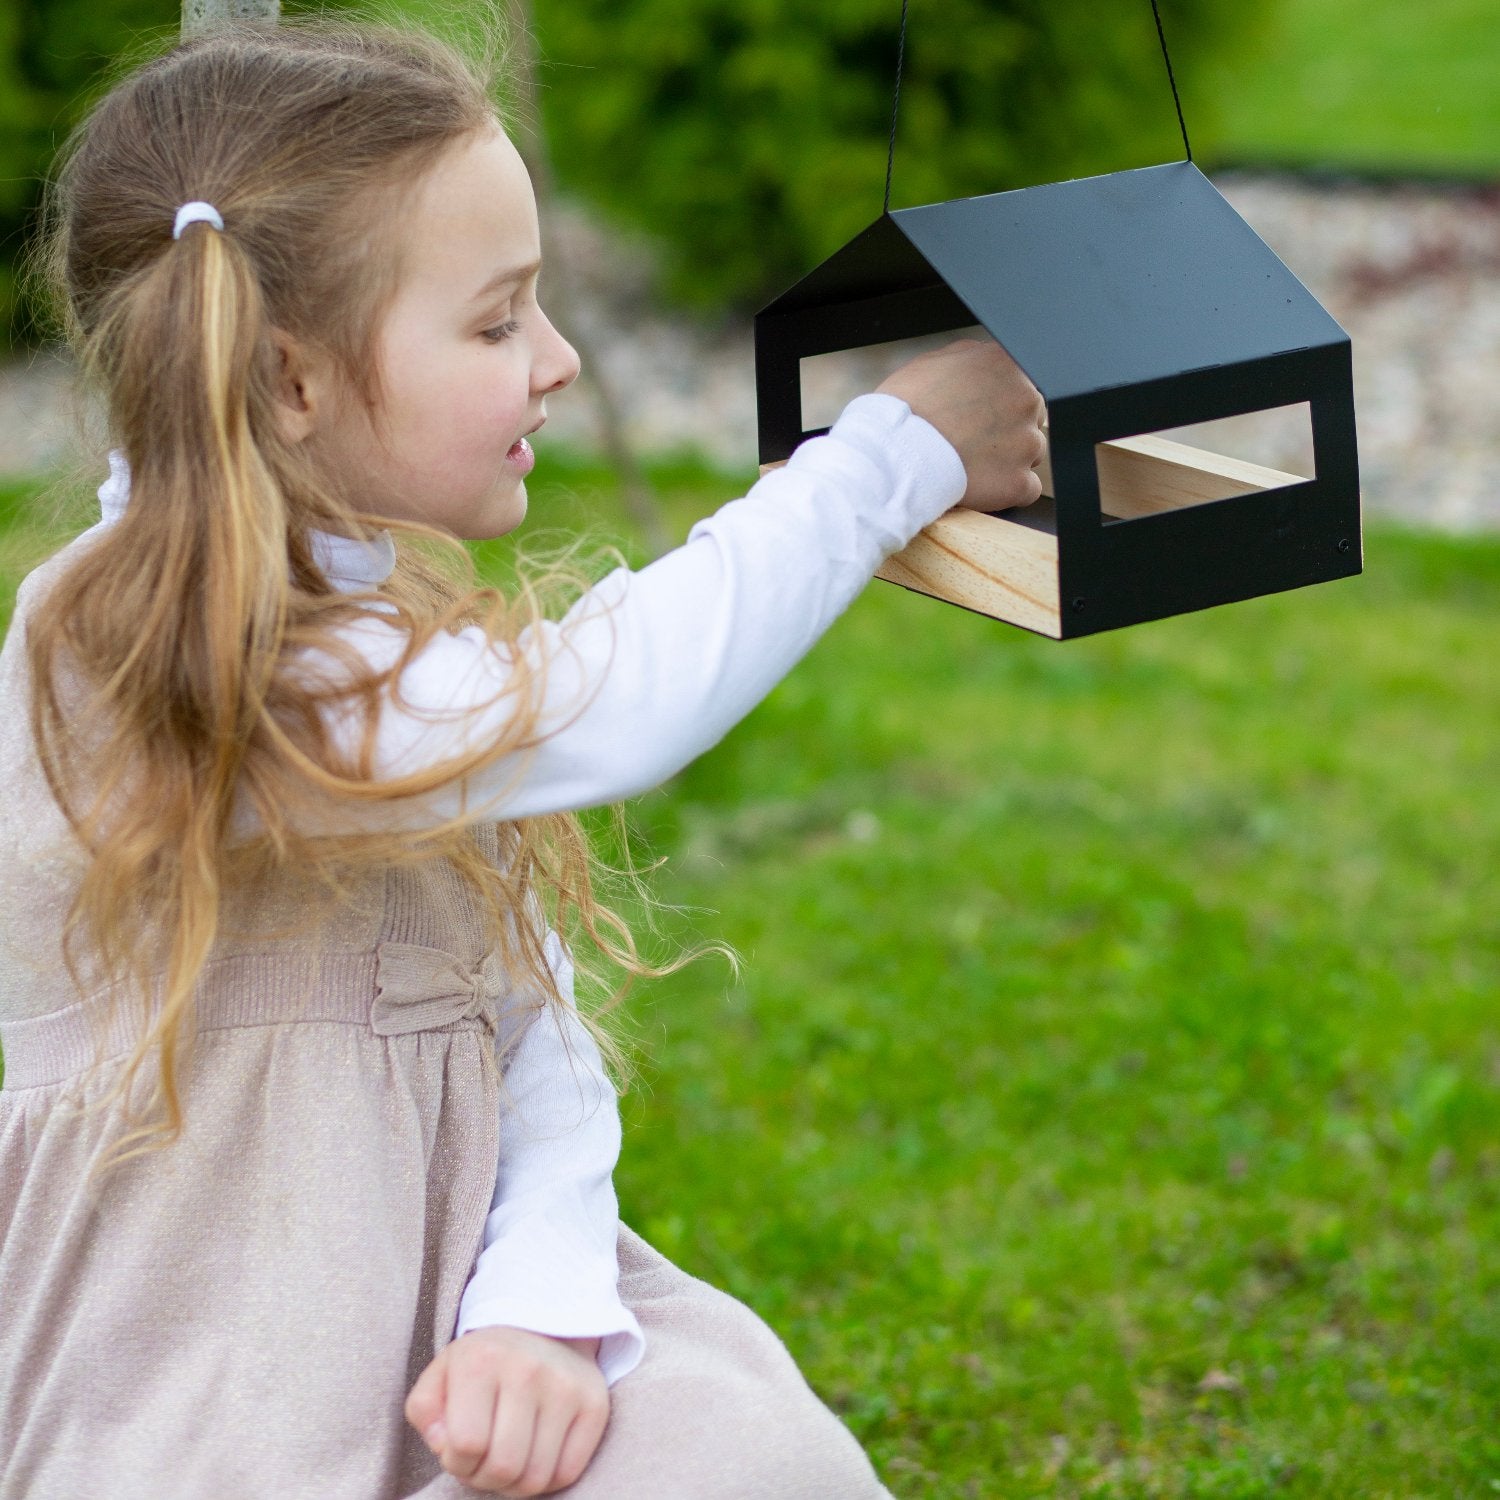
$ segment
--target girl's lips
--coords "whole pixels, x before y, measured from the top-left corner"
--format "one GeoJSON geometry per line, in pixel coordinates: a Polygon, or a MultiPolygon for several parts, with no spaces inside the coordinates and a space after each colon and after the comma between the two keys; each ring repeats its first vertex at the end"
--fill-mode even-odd
{"type": "Polygon", "coordinates": [[[535,465],[535,455],[527,438],[521,437],[507,452],[505,461],[507,465],[523,474],[529,473],[535,465]]]}

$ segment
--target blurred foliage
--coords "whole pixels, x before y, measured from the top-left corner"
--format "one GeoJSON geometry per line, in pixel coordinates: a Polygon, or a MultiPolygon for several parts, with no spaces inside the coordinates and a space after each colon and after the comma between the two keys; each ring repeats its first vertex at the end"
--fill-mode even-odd
{"type": "MultiPolygon", "coordinates": [[[[881,206],[900,6],[893,0],[833,0],[816,7],[771,0],[637,0],[629,7],[598,0],[530,0],[540,50],[541,115],[562,183],[622,225],[645,230],[667,250],[670,291],[699,307],[748,306],[784,287],[872,220],[881,206]]],[[[1216,0],[1165,0],[1164,17],[1195,147],[1203,159],[1493,172],[1496,156],[1494,71],[1500,39],[1486,0],[1434,0],[1427,8],[1372,12],[1356,0],[1272,0],[1255,8],[1216,0]]],[[[911,12],[894,176],[895,206],[1164,161],[1181,153],[1148,0],[1095,8],[1083,0],[961,0],[937,13],[919,4],[911,12]]],[[[0,312],[14,325],[14,264],[49,161],[94,90],[142,43],[176,29],[178,0],[13,0],[0,14],[0,312]]],[[[380,0],[380,10],[453,27],[485,13],[467,0],[380,0]]],[[[288,0],[287,10],[313,9],[313,0],[288,0]]]]}
{"type": "Polygon", "coordinates": [[[12,339],[33,336],[36,330],[29,314],[16,303],[16,270],[27,231],[34,223],[43,183],[52,158],[92,96],[122,56],[134,53],[144,41],[175,30],[181,12],[177,0],[10,0],[0,11],[0,316],[12,339]]]}
{"type": "MultiPolygon", "coordinates": [[[[541,111],[560,178],[623,223],[647,229],[668,242],[672,290],[701,305],[749,304],[775,293],[872,221],[882,206],[900,7],[891,0],[827,0],[816,7],[785,0],[536,0],[533,23],[542,57],[541,111]]],[[[1103,7],[1086,0],[956,0],[939,11],[918,4],[909,17],[892,205],[921,203],[1168,160],[1181,156],[1181,143],[1148,0],[1103,7]]],[[[1194,64],[1269,21],[1276,6],[1245,7],[1218,0],[1166,0],[1164,20],[1179,79],[1203,74],[1194,64]]],[[[1211,115],[1211,98],[1186,99],[1189,123],[1211,115]]]]}
{"type": "MultiPolygon", "coordinates": [[[[900,11],[890,0],[842,0],[812,8],[781,0],[639,0],[628,8],[598,0],[536,0],[531,9],[540,52],[542,117],[563,183],[624,224],[648,230],[667,252],[671,291],[700,307],[744,306],[777,290],[863,227],[880,210],[900,11]]],[[[893,202],[918,202],[1162,160],[1181,153],[1148,0],[1095,12],[1085,0],[961,0],[938,17],[917,7],[908,34],[893,202]]],[[[173,32],[181,10],[176,0],[14,0],[0,18],[0,308],[21,338],[35,331],[15,305],[15,265],[53,153],[122,58],[173,32]]],[[[1239,8],[1218,0],[1169,0],[1166,18],[1176,61],[1185,64],[1247,31],[1239,8]]],[[[451,0],[393,0],[383,10],[452,29],[459,15],[451,0]]],[[[371,6],[331,0],[331,8],[369,11],[371,6]]]]}
{"type": "Polygon", "coordinates": [[[1420,7],[1370,5],[1367,0],[1283,0],[1252,46],[1215,64],[1223,105],[1215,158],[1363,171],[1450,174],[1494,182],[1500,175],[1500,18],[1492,0],[1432,0],[1420,7]]]}

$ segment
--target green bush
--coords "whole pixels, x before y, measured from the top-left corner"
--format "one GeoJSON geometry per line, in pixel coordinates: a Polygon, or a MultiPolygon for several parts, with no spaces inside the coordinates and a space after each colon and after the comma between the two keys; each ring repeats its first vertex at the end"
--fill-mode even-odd
{"type": "MultiPolygon", "coordinates": [[[[881,208],[899,9],[891,0],[828,0],[814,7],[780,0],[535,0],[543,119],[563,184],[626,225],[651,232],[668,251],[671,291],[699,307],[747,306],[784,286],[871,220],[881,208]]],[[[893,197],[897,206],[1168,159],[1181,152],[1148,0],[1098,9],[1087,0],[958,0],[938,13],[917,4],[909,28],[893,197]]],[[[23,0],[0,13],[0,310],[13,339],[33,330],[14,300],[14,267],[53,154],[121,54],[176,28],[179,0],[23,0]]],[[[1210,101],[1194,94],[1195,62],[1244,30],[1249,9],[1217,0],[1168,0],[1165,19],[1194,124],[1211,120],[1210,101]]],[[[396,0],[389,8],[422,18],[430,0],[396,0]]]]}
{"type": "MultiPolygon", "coordinates": [[[[649,230],[669,246],[673,290],[700,305],[748,304],[780,289],[871,221],[881,211],[900,6],[886,0],[631,0],[536,0],[533,23],[542,57],[540,106],[561,181],[624,223],[649,230]]],[[[1089,0],[956,0],[940,9],[918,3],[910,12],[892,204],[926,202],[1173,159],[1182,149],[1148,0],[1102,7],[1089,0]]],[[[1211,100],[1192,88],[1196,63],[1268,18],[1272,9],[1204,0],[1167,0],[1164,18],[1191,125],[1211,121],[1211,100]]]]}
{"type": "Polygon", "coordinates": [[[36,331],[29,315],[16,301],[15,269],[28,231],[33,228],[43,182],[54,155],[115,60],[148,38],[175,29],[180,13],[179,0],[21,0],[0,10],[0,315],[10,343],[36,331]]]}

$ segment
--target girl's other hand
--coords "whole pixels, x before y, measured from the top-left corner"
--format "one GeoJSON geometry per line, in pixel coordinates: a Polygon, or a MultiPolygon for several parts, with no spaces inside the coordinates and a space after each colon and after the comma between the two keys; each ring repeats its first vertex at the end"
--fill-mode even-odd
{"type": "Polygon", "coordinates": [[[573,1484],[582,1474],[602,1438],[611,1408],[607,1386],[596,1362],[598,1340],[562,1340],[507,1326],[473,1330],[443,1348],[414,1384],[405,1405],[405,1415],[439,1458],[444,1469],[473,1488],[512,1497],[541,1496],[573,1484]]]}
{"type": "Polygon", "coordinates": [[[1034,386],[998,342],[963,339],[913,359],[893,372],[877,389],[905,400],[912,410],[935,426],[957,450],[969,480],[961,506],[986,511],[1031,504],[1043,493],[1037,466],[1047,454],[1044,401],[1034,386]]]}

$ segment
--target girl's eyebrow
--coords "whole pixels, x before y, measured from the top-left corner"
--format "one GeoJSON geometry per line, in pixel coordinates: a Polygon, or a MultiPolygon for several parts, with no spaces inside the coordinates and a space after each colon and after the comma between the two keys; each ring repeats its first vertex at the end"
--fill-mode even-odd
{"type": "Polygon", "coordinates": [[[471,303],[480,302],[508,284],[522,282],[540,270],[541,263],[539,259],[530,262],[523,266],[503,270],[490,277],[469,299],[471,303]]]}

